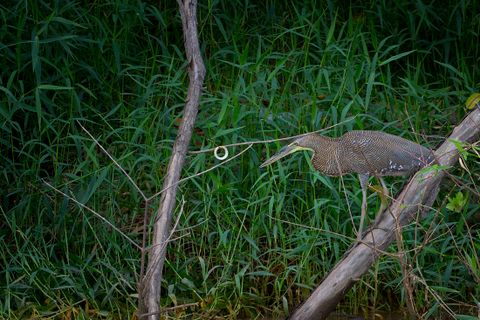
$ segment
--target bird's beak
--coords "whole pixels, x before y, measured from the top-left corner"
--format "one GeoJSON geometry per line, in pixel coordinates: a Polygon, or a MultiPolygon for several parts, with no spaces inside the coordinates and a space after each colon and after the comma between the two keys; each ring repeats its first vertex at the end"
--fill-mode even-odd
{"type": "Polygon", "coordinates": [[[260,165],[260,169],[267,166],[290,154],[291,154],[301,149],[297,146],[292,144],[289,144],[280,149],[280,151],[278,152],[270,158],[260,165]]]}

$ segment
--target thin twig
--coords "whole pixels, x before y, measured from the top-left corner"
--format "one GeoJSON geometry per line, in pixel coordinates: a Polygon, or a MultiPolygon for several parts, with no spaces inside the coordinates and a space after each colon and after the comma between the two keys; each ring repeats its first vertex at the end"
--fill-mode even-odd
{"type": "Polygon", "coordinates": [[[415,279],[414,280],[422,284],[426,289],[434,298],[439,304],[452,318],[456,318],[456,315],[436,292],[430,288],[430,287],[425,281],[421,272],[421,268],[416,269],[420,273],[420,277],[414,274],[411,276],[415,279]]]}
{"type": "Polygon", "coordinates": [[[243,154],[253,146],[252,142],[248,147],[239,153],[232,157],[212,167],[201,172],[184,178],[177,181],[176,183],[169,185],[160,191],[156,193],[145,200],[151,201],[149,200],[151,200],[158,196],[168,189],[185,181],[199,176],[204,174],[217,168],[227,163],[243,154]]]}
{"type": "Polygon", "coordinates": [[[77,119],[78,126],[79,125],[89,136],[99,147],[110,159],[120,170],[128,179],[139,193],[145,201],[147,198],[140,188],[138,186],[130,176],[116,160],[109,153],[99,142],[77,119]]]}
{"type": "Polygon", "coordinates": [[[129,237],[117,227],[114,225],[104,217],[87,206],[83,204],[71,196],[70,196],[56,188],[49,183],[47,181],[43,180],[44,183],[52,189],[61,194],[67,198],[71,200],[83,208],[89,211],[95,215],[95,216],[103,221],[124,237],[137,248],[142,251],[145,250],[133,240],[129,237]]]}
{"type": "MultiPolygon", "coordinates": [[[[350,240],[356,240],[355,238],[347,236],[343,234],[324,229],[313,227],[312,226],[304,225],[286,220],[274,217],[268,214],[267,215],[267,216],[274,220],[276,220],[282,223],[288,224],[294,226],[303,228],[309,230],[313,230],[322,233],[330,234],[339,237],[337,238],[342,238],[350,240]]],[[[378,253],[388,256],[392,257],[396,257],[396,254],[385,251],[380,249],[371,243],[360,240],[358,242],[363,244],[370,248],[378,253]]]]}
{"type": "Polygon", "coordinates": [[[200,304],[197,302],[195,303],[190,303],[176,306],[172,307],[164,308],[162,311],[162,313],[164,313],[175,310],[179,309],[183,309],[195,306],[197,306],[200,304]]]}
{"type": "Polygon", "coordinates": [[[161,311],[157,312],[146,313],[142,314],[138,314],[139,319],[140,318],[148,316],[163,314],[172,311],[180,309],[185,309],[191,307],[197,306],[200,304],[197,302],[195,303],[191,303],[175,306],[173,307],[163,308],[161,311]]]}
{"type": "MultiPolygon", "coordinates": [[[[343,121],[331,126],[318,130],[301,134],[282,138],[257,141],[249,141],[231,144],[223,145],[219,147],[232,147],[236,146],[249,145],[269,143],[279,141],[290,140],[299,137],[314,133],[325,131],[351,121],[355,119],[356,117],[355,115],[347,120],[343,121]]],[[[188,152],[192,154],[197,154],[214,151],[216,148],[215,146],[214,148],[210,148],[206,149],[192,151],[188,152]]]]}

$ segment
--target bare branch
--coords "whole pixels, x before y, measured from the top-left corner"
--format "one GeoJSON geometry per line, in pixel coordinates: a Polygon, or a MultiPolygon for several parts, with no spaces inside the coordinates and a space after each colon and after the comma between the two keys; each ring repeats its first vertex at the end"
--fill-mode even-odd
{"type": "Polygon", "coordinates": [[[197,4],[196,0],[178,0],[182,23],[187,62],[189,62],[189,84],[183,116],[173,148],[172,153],[165,177],[163,189],[166,189],[162,194],[156,215],[153,232],[152,247],[149,251],[146,275],[139,280],[139,315],[149,314],[145,318],[151,320],[158,319],[160,312],[160,291],[162,279],[162,274],[166,251],[166,244],[170,235],[172,212],[176,202],[177,184],[179,180],[196,119],[205,73],[205,67],[202,59],[198,40],[196,16],[197,4]]]}
{"type": "MultiPolygon", "coordinates": [[[[352,121],[357,117],[353,116],[343,121],[327,127],[318,130],[287,137],[283,137],[283,138],[254,141],[247,141],[243,142],[224,145],[218,146],[223,148],[230,147],[247,145],[262,144],[280,141],[290,140],[307,135],[313,133],[323,132],[352,121]]],[[[208,152],[212,152],[219,147],[210,148],[199,150],[189,151],[190,154],[198,154],[208,152]]]]}
{"type": "Polygon", "coordinates": [[[99,142],[78,120],[77,122],[78,124],[87,134],[99,147],[110,159],[128,179],[145,201],[146,200],[148,199],[139,187],[126,171],[114,158],[99,142]]]}
{"type": "Polygon", "coordinates": [[[181,183],[187,180],[197,177],[215,169],[225,164],[238,157],[244,153],[252,147],[251,143],[250,146],[249,146],[239,153],[234,156],[203,171],[198,173],[181,179],[176,182],[175,184],[167,186],[147,199],[149,201],[155,198],[162,193],[168,189],[181,183]]]}
{"type": "Polygon", "coordinates": [[[92,209],[85,205],[80,202],[73,197],[68,195],[60,190],[56,188],[46,181],[43,181],[46,185],[58,193],[63,195],[65,197],[74,202],[81,207],[94,214],[95,216],[103,221],[120,234],[125,238],[137,248],[143,252],[143,248],[139,245],[132,239],[129,237],[117,227],[114,225],[104,217],[92,209]]]}

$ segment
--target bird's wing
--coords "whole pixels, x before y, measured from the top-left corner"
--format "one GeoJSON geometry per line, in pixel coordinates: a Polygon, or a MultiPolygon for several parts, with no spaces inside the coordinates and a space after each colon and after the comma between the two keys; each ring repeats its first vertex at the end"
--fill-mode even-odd
{"type": "Polygon", "coordinates": [[[350,159],[351,170],[358,173],[369,173],[373,175],[406,175],[411,173],[419,168],[424,166],[430,159],[431,151],[420,145],[400,137],[381,132],[371,131],[353,131],[346,135],[345,143],[347,144],[345,157],[350,159]]]}

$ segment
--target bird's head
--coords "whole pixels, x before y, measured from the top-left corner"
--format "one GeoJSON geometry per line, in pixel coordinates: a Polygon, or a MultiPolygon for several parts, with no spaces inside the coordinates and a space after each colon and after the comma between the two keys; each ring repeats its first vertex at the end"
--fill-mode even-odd
{"type": "Polygon", "coordinates": [[[261,168],[265,167],[277,161],[286,156],[299,151],[305,150],[314,151],[312,147],[312,141],[316,135],[312,134],[308,134],[297,138],[287,145],[280,149],[277,153],[260,165],[260,169],[261,168]]]}

